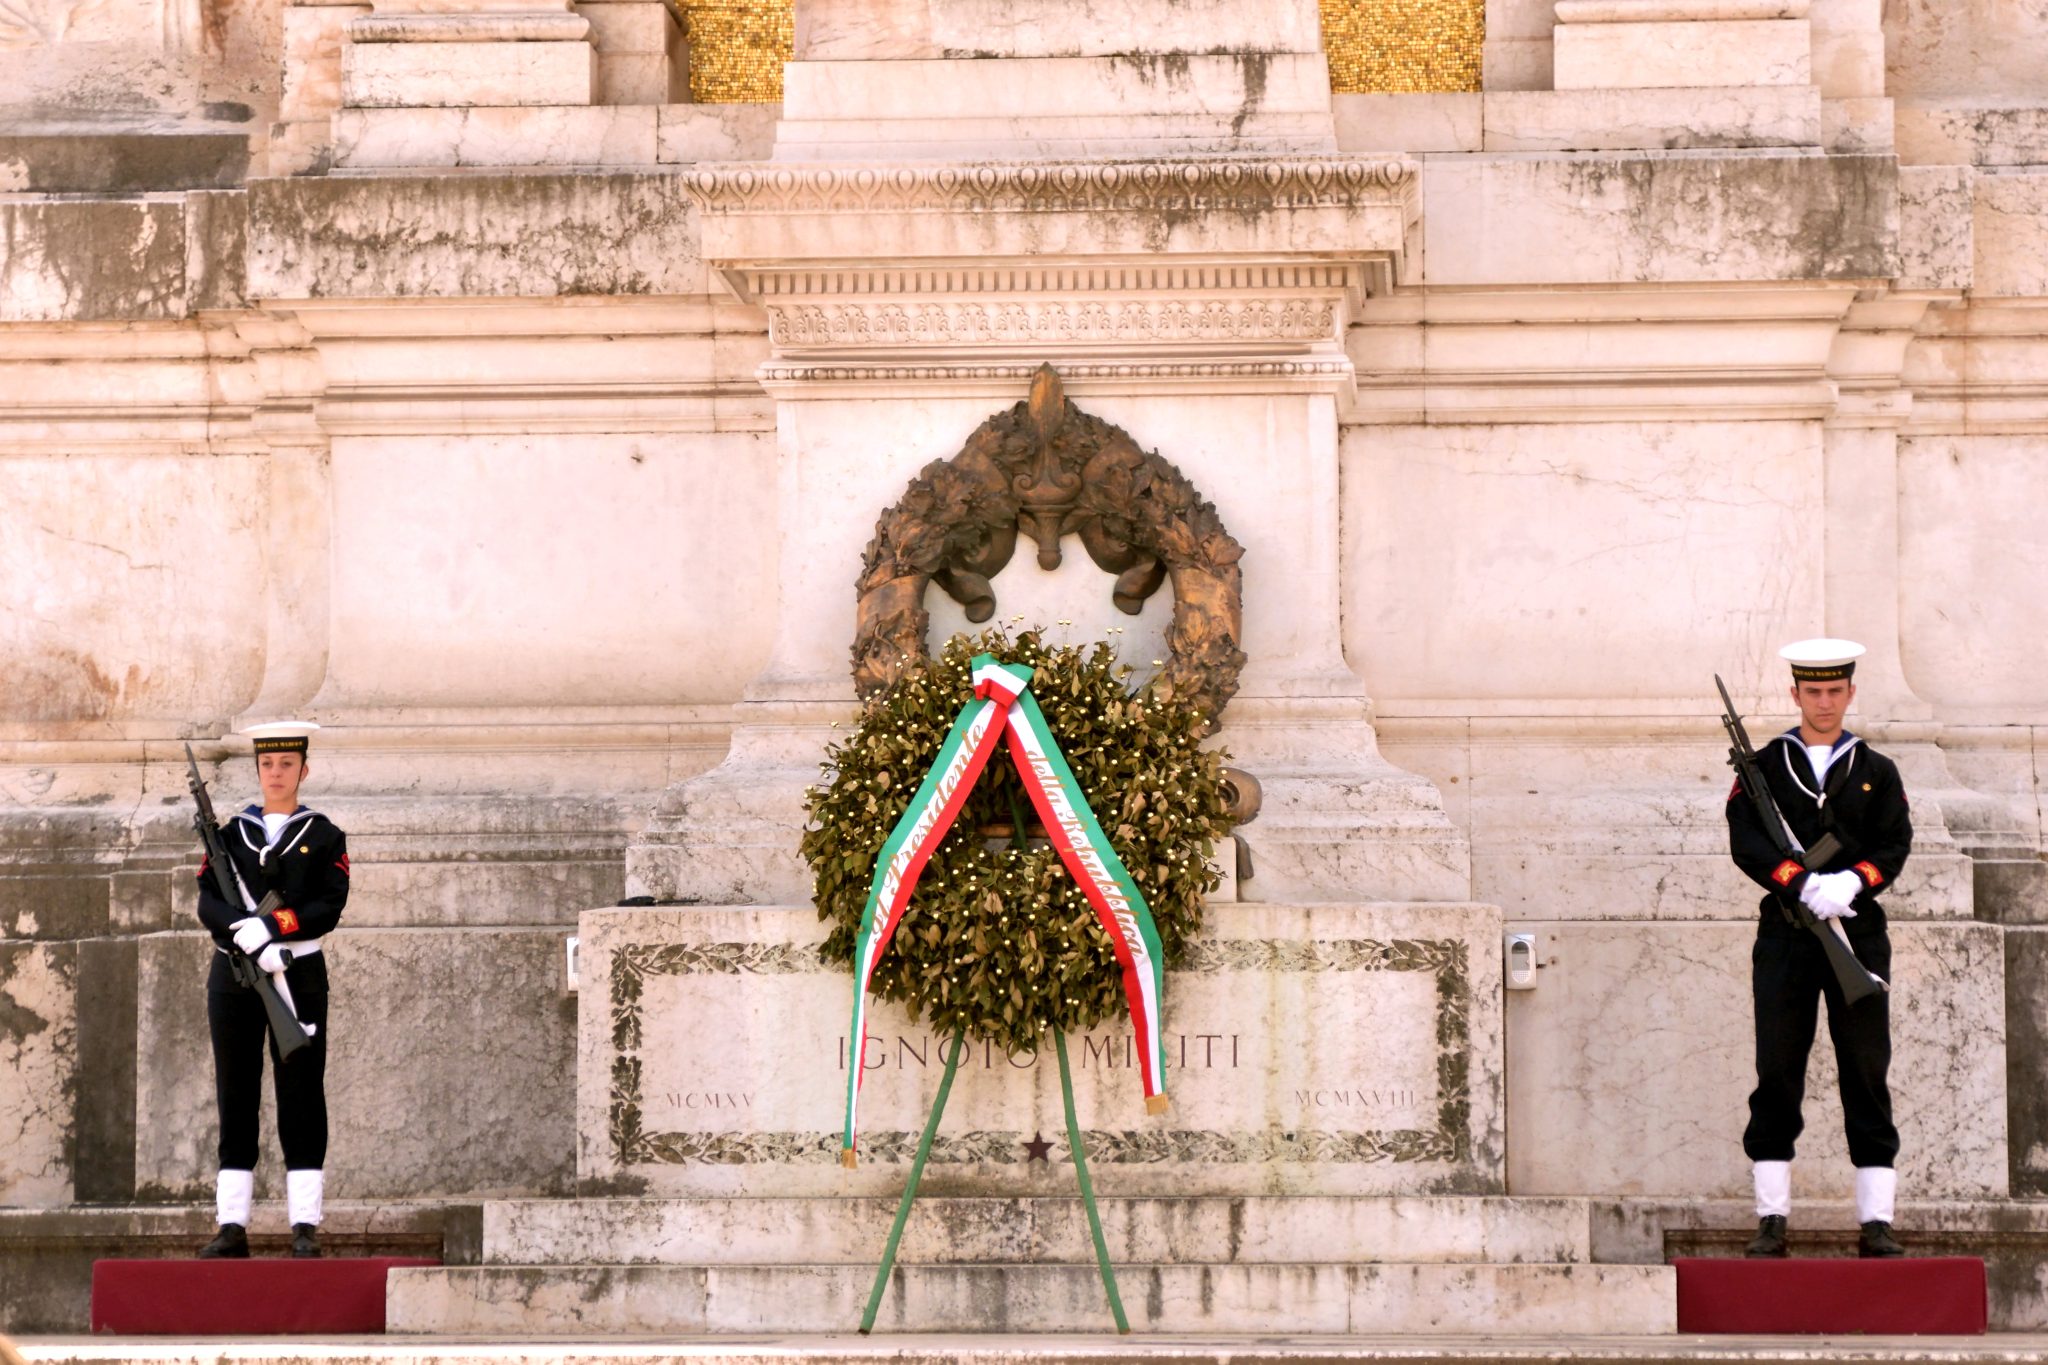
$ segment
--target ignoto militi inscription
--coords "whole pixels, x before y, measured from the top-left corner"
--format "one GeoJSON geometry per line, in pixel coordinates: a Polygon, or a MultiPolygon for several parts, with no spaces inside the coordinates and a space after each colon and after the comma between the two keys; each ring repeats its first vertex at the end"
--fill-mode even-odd
{"type": "MultiPolygon", "coordinates": [[[[1166,1054],[1176,1122],[1146,1123],[1136,1093],[1128,1032],[1107,1024],[1072,1041],[1082,1106],[1089,1157],[1102,1164],[1464,1163],[1473,1159],[1472,1032],[1474,994],[1468,942],[1462,937],[1225,938],[1200,941],[1169,979],[1166,1054]]],[[[686,1165],[837,1164],[841,1135],[828,1127],[849,1064],[843,967],[825,964],[808,942],[621,942],[611,951],[606,996],[610,1027],[609,1155],[620,1169],[686,1165]],[[689,1046],[661,1035],[688,1019],[689,1046]]],[[[1045,1091],[1057,1087],[1049,1060],[970,1043],[953,1103],[964,1120],[941,1129],[929,1160],[942,1165],[1013,1165],[1047,1157],[1045,1091]]],[[[874,1124],[863,1138],[863,1157],[872,1162],[908,1161],[946,1043],[895,1010],[878,1009],[861,1054],[874,1124]]],[[[1061,1138],[1050,1143],[1052,1160],[1069,1159],[1061,1138]]]]}

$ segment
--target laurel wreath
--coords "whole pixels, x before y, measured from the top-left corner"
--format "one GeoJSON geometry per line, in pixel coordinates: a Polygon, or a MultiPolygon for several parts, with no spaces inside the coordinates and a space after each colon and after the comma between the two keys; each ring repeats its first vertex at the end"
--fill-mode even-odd
{"type": "MultiPolygon", "coordinates": [[[[822,783],[809,791],[802,852],[814,872],[816,907],[831,931],[820,951],[826,961],[850,963],[877,856],[940,750],[942,740],[972,693],[970,659],[982,651],[1035,669],[1032,691],[1098,819],[1147,901],[1170,968],[1200,928],[1203,899],[1220,881],[1211,864],[1229,831],[1223,754],[1198,747],[1207,726],[1194,706],[1165,700],[1150,683],[1133,691],[1111,645],[1051,645],[1032,629],[1012,638],[1000,630],[952,638],[938,658],[908,658],[892,686],[868,699],[852,735],[829,748],[822,783]]],[[[1038,826],[1007,753],[999,750],[976,785],[952,829],[933,856],[873,977],[875,995],[899,1003],[942,1035],[959,1030],[1016,1054],[1036,1052],[1048,1031],[1080,1032],[1125,1011],[1120,970],[1107,932],[1038,826]]]]}

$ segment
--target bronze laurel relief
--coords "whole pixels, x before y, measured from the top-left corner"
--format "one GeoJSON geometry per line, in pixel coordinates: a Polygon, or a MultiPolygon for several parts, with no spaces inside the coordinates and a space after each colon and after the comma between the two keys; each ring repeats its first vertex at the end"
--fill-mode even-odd
{"type": "Polygon", "coordinates": [[[926,655],[929,617],[922,604],[927,583],[937,583],[978,624],[998,610],[991,581],[1010,561],[1021,534],[1036,544],[1038,565],[1050,571],[1060,566],[1062,537],[1077,533],[1094,564],[1116,576],[1111,600],[1132,616],[1170,578],[1175,593],[1166,664],[1156,686],[1160,695],[1193,706],[1212,727],[1237,688],[1246,657],[1242,650],[1241,547],[1224,528],[1214,508],[1170,461],[1140,449],[1126,431],[1076,409],[1050,365],[1040,366],[1027,399],[982,423],[953,458],[929,463],[911,482],[903,498],[880,517],[858,581],[858,619],[853,654],[855,684],[863,699],[884,689],[897,679],[903,659],[926,655]]]}

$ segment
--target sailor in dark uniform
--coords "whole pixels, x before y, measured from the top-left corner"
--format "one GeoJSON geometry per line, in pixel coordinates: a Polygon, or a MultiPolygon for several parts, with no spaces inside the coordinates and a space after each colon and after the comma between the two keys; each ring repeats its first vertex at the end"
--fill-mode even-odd
{"type": "Polygon", "coordinates": [[[282,975],[293,1009],[311,1035],[310,1044],[282,1062],[270,1041],[294,1257],[318,1257],[327,1137],[324,1067],[328,1046],[328,978],[320,940],[335,928],[349,894],[349,863],[345,834],[325,817],[298,802],[313,724],[283,722],[251,728],[263,800],[240,811],[220,832],[244,902],[232,905],[221,898],[206,868],[200,873],[198,915],[217,943],[208,984],[208,1012],[214,1058],[219,1125],[217,1196],[218,1235],[201,1251],[201,1257],[245,1257],[259,1134],[257,1126],[268,1021],[257,991],[236,983],[226,951],[231,944],[251,956],[265,973],[282,975]],[[272,913],[253,913],[266,894],[275,890],[282,904],[272,913]]]}
{"type": "Polygon", "coordinates": [[[1779,809],[1803,848],[1832,831],[1844,849],[1823,868],[1811,872],[1782,854],[1738,782],[1726,805],[1733,860],[1766,890],[1752,960],[1757,1079],[1743,1145],[1754,1166],[1759,1232],[1746,1251],[1752,1258],[1787,1255],[1791,1160],[1802,1126],[1801,1107],[1820,1000],[1826,1000],[1829,1032],[1837,1058],[1849,1151],[1854,1167],[1861,1256],[1904,1255],[1892,1232],[1898,1138],[1886,1078],[1890,1055],[1888,995],[1880,992],[1849,1006],[1814,934],[1786,919],[1778,898],[1795,896],[1819,919],[1840,921],[1856,956],[1873,975],[1889,980],[1891,951],[1879,894],[1890,888],[1908,859],[1913,831],[1897,766],[1843,727],[1854,694],[1853,670],[1865,648],[1849,641],[1820,638],[1785,647],[1801,722],[1760,749],[1759,765],[1779,809]]]}

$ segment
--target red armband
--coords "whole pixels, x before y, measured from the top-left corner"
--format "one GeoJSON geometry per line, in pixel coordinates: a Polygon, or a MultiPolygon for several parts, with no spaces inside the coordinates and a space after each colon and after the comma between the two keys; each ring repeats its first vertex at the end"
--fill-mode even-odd
{"type": "Polygon", "coordinates": [[[299,918],[294,911],[288,908],[281,908],[275,912],[273,916],[280,936],[288,935],[297,932],[300,926],[299,918]]]}
{"type": "Polygon", "coordinates": [[[1867,861],[1863,861],[1854,865],[1852,870],[1860,874],[1871,888],[1877,888],[1884,880],[1882,875],[1875,865],[1867,861]]]}
{"type": "Polygon", "coordinates": [[[1777,866],[1771,874],[1771,878],[1781,886],[1789,887],[1806,869],[1796,860],[1787,859],[1777,866]]]}

